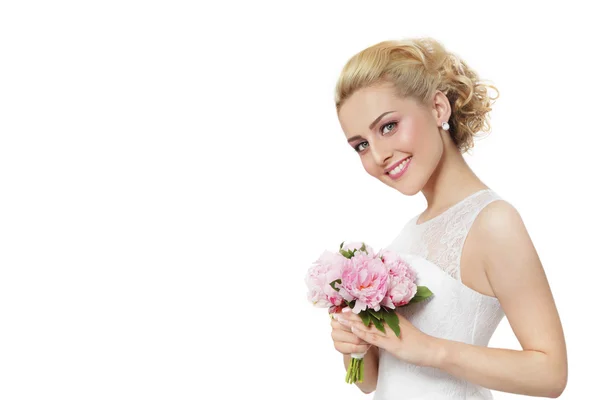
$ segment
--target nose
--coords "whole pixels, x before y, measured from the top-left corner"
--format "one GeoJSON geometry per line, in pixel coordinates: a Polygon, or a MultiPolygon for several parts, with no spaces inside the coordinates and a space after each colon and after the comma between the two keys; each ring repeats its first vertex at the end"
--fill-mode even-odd
{"type": "Polygon", "coordinates": [[[370,145],[370,149],[372,156],[374,160],[378,165],[382,167],[386,165],[387,161],[392,157],[392,153],[391,149],[383,143],[378,144],[374,143],[370,145]]]}

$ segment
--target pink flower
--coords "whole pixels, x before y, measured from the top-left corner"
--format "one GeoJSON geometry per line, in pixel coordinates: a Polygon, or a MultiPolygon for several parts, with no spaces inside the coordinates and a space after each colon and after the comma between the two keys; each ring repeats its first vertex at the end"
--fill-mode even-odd
{"type": "Polygon", "coordinates": [[[397,276],[405,274],[408,274],[409,278],[416,281],[416,275],[415,271],[411,268],[409,263],[402,258],[395,252],[391,250],[386,249],[382,249],[377,255],[381,258],[384,263],[389,269],[392,276],[397,276]]]}
{"type": "Polygon", "coordinates": [[[416,274],[409,264],[393,252],[387,250],[383,250],[379,254],[383,258],[383,262],[389,270],[388,290],[381,304],[386,307],[393,308],[408,304],[415,295],[417,291],[416,278],[416,274]]]}
{"type": "Polygon", "coordinates": [[[355,304],[352,311],[357,314],[368,307],[377,312],[380,308],[380,303],[386,294],[388,287],[388,269],[379,257],[374,257],[361,251],[355,253],[355,255],[344,264],[342,271],[342,282],[339,293],[348,302],[356,300],[355,304]]]}
{"type": "Polygon", "coordinates": [[[396,279],[390,278],[390,287],[386,296],[382,301],[382,305],[386,307],[394,309],[395,307],[399,307],[408,304],[415,295],[417,291],[417,286],[414,282],[407,280],[396,279]]]}
{"type": "Polygon", "coordinates": [[[318,260],[315,261],[306,274],[305,281],[308,287],[308,291],[307,298],[317,307],[323,307],[340,306],[343,301],[342,296],[330,286],[331,282],[341,278],[343,265],[348,260],[340,254],[331,252],[326,250],[321,255],[318,260]]]}
{"type": "Polygon", "coordinates": [[[391,250],[387,249],[381,249],[377,254],[382,260],[386,266],[390,267],[400,259],[399,255],[395,252],[391,250]]]}

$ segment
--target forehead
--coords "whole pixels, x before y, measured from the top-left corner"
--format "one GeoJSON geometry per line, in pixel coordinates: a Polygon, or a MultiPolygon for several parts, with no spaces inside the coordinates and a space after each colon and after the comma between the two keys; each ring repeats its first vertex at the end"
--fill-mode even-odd
{"type": "Polygon", "coordinates": [[[340,109],[338,115],[341,126],[347,137],[355,135],[360,135],[369,130],[369,125],[378,117],[383,113],[390,111],[409,112],[416,106],[415,102],[409,98],[402,98],[397,96],[395,89],[391,84],[384,84],[382,85],[372,86],[360,89],[351,95],[344,103],[340,109]]]}

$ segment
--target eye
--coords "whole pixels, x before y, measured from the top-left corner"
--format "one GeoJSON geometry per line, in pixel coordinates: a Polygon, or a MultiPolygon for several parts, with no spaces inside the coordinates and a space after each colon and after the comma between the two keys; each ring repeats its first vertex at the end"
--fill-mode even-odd
{"type": "MultiPolygon", "coordinates": [[[[396,128],[397,124],[397,122],[390,122],[386,124],[381,126],[380,130],[382,134],[386,135],[391,132],[396,128]]],[[[356,152],[360,153],[364,150],[367,145],[368,147],[368,142],[364,141],[357,144],[354,148],[356,152]]]]}
{"type": "Polygon", "coordinates": [[[360,153],[364,148],[361,148],[362,145],[365,144],[363,145],[368,145],[368,142],[364,141],[362,143],[361,141],[358,145],[357,144],[354,148],[356,152],[360,153]]]}
{"type": "Polygon", "coordinates": [[[396,127],[397,123],[395,122],[389,122],[388,124],[382,125],[380,131],[385,134],[386,133],[388,133],[394,129],[396,127]],[[386,128],[388,128],[390,129],[386,132],[386,128]]]}

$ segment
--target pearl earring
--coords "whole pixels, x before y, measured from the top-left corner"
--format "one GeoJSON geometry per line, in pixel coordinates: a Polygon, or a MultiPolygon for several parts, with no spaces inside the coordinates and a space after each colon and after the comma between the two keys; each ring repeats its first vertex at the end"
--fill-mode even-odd
{"type": "Polygon", "coordinates": [[[450,126],[449,126],[448,122],[443,122],[442,125],[442,129],[448,131],[450,126]]]}

